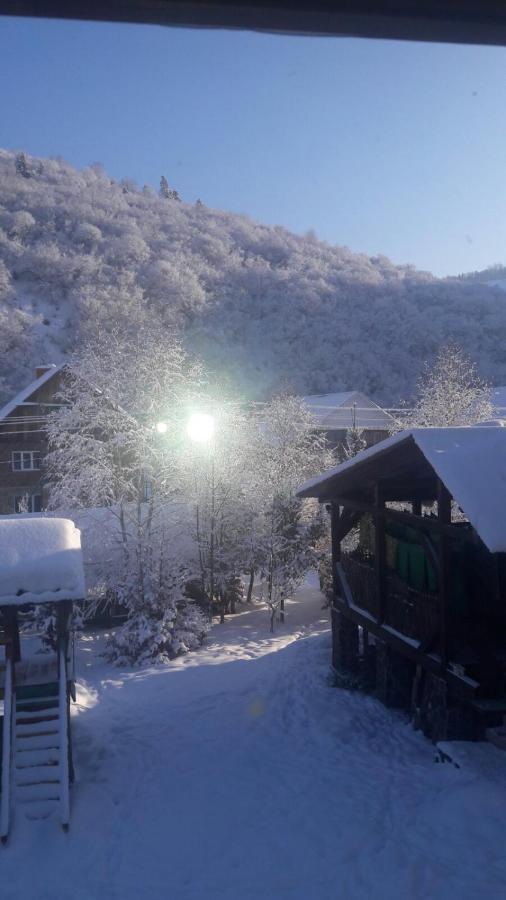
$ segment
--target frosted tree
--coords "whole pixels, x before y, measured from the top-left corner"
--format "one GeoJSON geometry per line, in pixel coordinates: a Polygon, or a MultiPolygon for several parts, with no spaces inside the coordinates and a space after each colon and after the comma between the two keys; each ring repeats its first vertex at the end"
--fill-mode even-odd
{"type": "Polygon", "coordinates": [[[332,457],[326,445],[325,437],[315,430],[313,418],[302,398],[281,394],[265,406],[259,415],[255,493],[260,503],[261,526],[257,545],[265,599],[270,612],[271,631],[277,617],[284,621],[285,601],[302,579],[310,567],[316,563],[316,546],[326,527],[319,505],[311,501],[300,501],[295,492],[306,479],[322,471],[332,463],[332,457]]]}
{"type": "Polygon", "coordinates": [[[362,429],[353,426],[347,430],[345,440],[340,451],[341,460],[345,461],[353,458],[357,453],[366,448],[367,444],[362,429]]]}
{"type": "Polygon", "coordinates": [[[456,343],[449,342],[440,349],[433,367],[426,366],[418,384],[418,394],[413,409],[403,421],[404,427],[450,426],[470,425],[492,418],[492,406],[490,396],[490,388],[478,373],[476,365],[464,351],[456,343]]]}
{"type": "Polygon", "coordinates": [[[178,191],[174,189],[170,189],[168,182],[165,176],[162,175],[160,181],[160,196],[165,199],[169,199],[173,200],[180,201],[180,197],[178,191]]]}
{"type": "Polygon", "coordinates": [[[242,596],[241,574],[247,564],[251,524],[251,518],[247,485],[251,460],[250,421],[237,402],[225,400],[221,391],[219,401],[208,396],[201,398],[199,410],[193,413],[188,444],[184,454],[185,490],[192,512],[193,523],[191,531],[197,547],[200,575],[200,594],[211,616],[213,611],[218,612],[223,623],[226,611],[235,612],[235,604],[242,596]]]}
{"type": "Polygon", "coordinates": [[[22,151],[16,155],[15,162],[16,173],[25,178],[31,178],[31,173],[27,161],[26,156],[22,151]]]}
{"type": "Polygon", "coordinates": [[[50,504],[53,508],[103,507],[116,537],[118,552],[112,555],[104,574],[104,593],[120,602],[128,610],[127,624],[112,638],[109,648],[111,658],[131,661],[169,657],[189,646],[187,638],[179,640],[177,632],[180,621],[196,623],[196,636],[206,631],[197,610],[190,615],[191,601],[185,598],[184,585],[189,575],[172,557],[167,533],[172,530],[177,500],[181,499],[180,459],[187,408],[200,386],[201,369],[188,358],[177,341],[141,328],[135,335],[107,335],[86,346],[67,369],[59,399],[61,406],[48,420],[50,504]]]}
{"type": "MultiPolygon", "coordinates": [[[[506,358],[502,352],[502,337],[506,328],[504,292],[475,278],[439,279],[408,266],[395,266],[383,256],[370,257],[296,235],[281,227],[269,227],[232,213],[159,198],[158,192],[129,183],[113,181],[98,164],[79,171],[61,159],[40,160],[26,156],[30,179],[16,172],[16,153],[0,152],[0,258],[7,272],[8,290],[1,294],[0,309],[9,320],[16,309],[24,347],[15,346],[0,355],[0,385],[13,394],[31,379],[33,359],[62,361],[95,332],[144,321],[178,330],[186,346],[203,358],[209,368],[233,378],[235,390],[257,400],[269,398],[284,384],[301,394],[348,390],[351,386],[391,405],[414,393],[419,359],[429,359],[442,336],[454,337],[480,364],[482,375],[497,384],[506,384],[506,358]]],[[[499,270],[486,275],[486,282],[502,276],[499,270]]]]}
{"type": "Polygon", "coordinates": [[[160,196],[166,199],[170,199],[171,193],[168,182],[165,176],[162,174],[160,181],[160,196]]]}

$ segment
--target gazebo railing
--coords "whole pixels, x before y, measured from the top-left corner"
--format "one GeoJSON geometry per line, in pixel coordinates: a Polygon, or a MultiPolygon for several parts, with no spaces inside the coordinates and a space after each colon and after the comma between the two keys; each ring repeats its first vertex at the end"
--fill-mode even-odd
{"type": "MultiPolygon", "coordinates": [[[[408,638],[418,640],[424,643],[430,642],[438,631],[440,618],[438,595],[415,590],[403,582],[394,573],[388,573],[386,581],[386,595],[384,625],[389,626],[408,638]]],[[[379,613],[379,600],[376,574],[374,566],[347,555],[342,555],[341,564],[349,585],[354,605],[377,618],[379,613]]]]}
{"type": "Polygon", "coordinates": [[[366,563],[359,561],[347,554],[343,554],[341,561],[342,568],[349,584],[354,605],[370,613],[373,617],[377,616],[379,606],[378,599],[378,592],[374,568],[366,563]]]}

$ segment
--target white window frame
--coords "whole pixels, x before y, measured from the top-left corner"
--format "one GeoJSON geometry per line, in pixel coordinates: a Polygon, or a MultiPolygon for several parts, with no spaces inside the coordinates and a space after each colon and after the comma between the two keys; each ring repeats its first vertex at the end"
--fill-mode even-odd
{"type": "Polygon", "coordinates": [[[28,513],[38,512],[42,511],[42,495],[39,493],[33,494],[29,494],[26,492],[22,494],[18,494],[14,495],[13,501],[13,505],[14,513],[19,514],[18,506],[18,502],[21,502],[26,499],[28,502],[28,513]],[[39,500],[39,510],[34,510],[34,504],[37,497],[39,500]]]}
{"type": "Polygon", "coordinates": [[[16,472],[35,471],[39,471],[41,467],[41,454],[39,450],[19,450],[15,451],[12,451],[11,460],[12,471],[16,472]]]}

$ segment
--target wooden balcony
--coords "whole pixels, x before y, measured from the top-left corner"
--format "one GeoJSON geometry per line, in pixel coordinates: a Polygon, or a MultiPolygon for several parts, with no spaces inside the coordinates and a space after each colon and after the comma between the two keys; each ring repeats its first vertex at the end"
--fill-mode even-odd
{"type": "MultiPolygon", "coordinates": [[[[388,626],[411,640],[416,640],[426,645],[430,644],[438,633],[440,625],[440,611],[438,595],[416,591],[403,582],[394,573],[388,572],[386,579],[386,599],[383,626],[388,626]]],[[[341,562],[351,594],[353,604],[377,620],[379,616],[379,603],[377,578],[373,563],[358,560],[348,555],[343,555],[341,562]]]]}

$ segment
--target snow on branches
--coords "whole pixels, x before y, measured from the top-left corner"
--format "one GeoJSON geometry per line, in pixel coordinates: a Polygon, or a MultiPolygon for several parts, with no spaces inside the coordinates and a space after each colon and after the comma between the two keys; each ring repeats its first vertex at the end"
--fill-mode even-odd
{"type": "Polygon", "coordinates": [[[114,538],[102,567],[101,593],[121,604],[128,614],[126,625],[113,636],[108,655],[121,663],[170,658],[200,644],[206,630],[201,611],[223,618],[243,597],[242,574],[261,579],[272,627],[277,616],[284,616],[284,602],[316,560],[316,545],[324,529],[318,506],[294,496],[300,483],[332,463],[323,436],[315,430],[311,414],[302,400],[288,395],[276,397],[268,404],[251,408],[226,395],[222,387],[209,387],[198,364],[189,358],[176,340],[140,328],[133,334],[110,334],[86,346],[70,365],[63,380],[58,409],[48,419],[50,500],[53,508],[75,509],[98,506],[108,518],[114,538]],[[207,434],[189,426],[194,421],[208,424],[207,434]]]}
{"type": "Polygon", "coordinates": [[[433,367],[426,366],[418,384],[418,395],[414,407],[408,416],[403,419],[403,427],[425,427],[432,426],[443,427],[469,425],[490,419],[492,415],[492,407],[489,386],[479,375],[475,364],[457,344],[450,342],[440,348],[433,367]]]}
{"type": "Polygon", "coordinates": [[[258,538],[255,549],[254,564],[262,577],[264,597],[270,612],[271,631],[276,619],[284,620],[285,602],[307,572],[317,562],[317,545],[325,530],[325,523],[319,505],[313,501],[302,501],[294,495],[296,490],[305,479],[327,468],[333,461],[324,436],[314,429],[314,420],[306,404],[299,398],[280,394],[261,410],[255,450],[256,464],[252,471],[254,484],[252,493],[256,501],[256,525],[258,538]]]}
{"type": "Polygon", "coordinates": [[[123,630],[114,635],[111,656],[118,659],[146,659],[149,654],[146,646],[152,645],[151,656],[169,657],[199,642],[206,631],[200,616],[184,610],[191,602],[183,597],[181,579],[175,582],[174,569],[178,562],[172,556],[166,535],[171,534],[181,495],[181,450],[186,410],[201,382],[200,368],[188,358],[176,341],[142,330],[132,335],[113,335],[85,347],[69,368],[59,397],[60,407],[48,420],[49,454],[48,461],[52,508],[103,507],[108,515],[119,548],[104,568],[104,591],[126,609],[129,617],[123,630]],[[161,434],[155,424],[163,419],[165,431],[161,434]]]}

